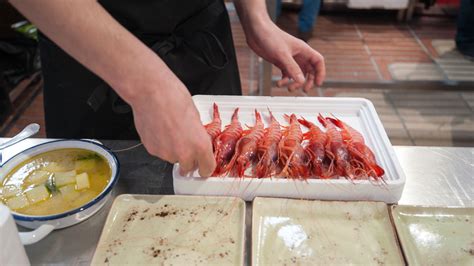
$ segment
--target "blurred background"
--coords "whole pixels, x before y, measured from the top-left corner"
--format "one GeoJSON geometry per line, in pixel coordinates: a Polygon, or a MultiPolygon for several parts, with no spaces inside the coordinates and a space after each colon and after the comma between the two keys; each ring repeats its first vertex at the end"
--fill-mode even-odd
{"type": "MultiPolygon", "coordinates": [[[[392,143],[398,145],[441,146],[474,146],[474,59],[457,51],[455,39],[461,0],[307,0],[289,1],[267,0],[269,14],[282,29],[306,41],[326,58],[327,77],[324,85],[311,91],[308,95],[301,92],[290,93],[284,88],[276,88],[275,83],[280,77],[280,71],[256,56],[248,47],[233,4],[226,1],[231,21],[244,95],[298,96],[305,97],[323,96],[328,97],[364,97],[373,102],[392,143]]],[[[11,137],[32,121],[43,126],[38,137],[45,137],[41,72],[36,37],[36,28],[28,22],[7,3],[0,1],[0,137],[11,137]]]]}

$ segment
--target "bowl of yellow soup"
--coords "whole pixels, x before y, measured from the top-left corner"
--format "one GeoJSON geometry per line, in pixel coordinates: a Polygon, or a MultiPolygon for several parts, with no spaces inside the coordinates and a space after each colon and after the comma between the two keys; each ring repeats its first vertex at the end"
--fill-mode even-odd
{"type": "Polygon", "coordinates": [[[57,140],[35,146],[21,152],[10,159],[0,167],[0,202],[9,207],[17,223],[28,228],[36,228],[45,224],[52,225],[56,229],[67,227],[85,220],[101,209],[110,197],[112,190],[118,179],[119,169],[119,163],[116,157],[110,150],[98,143],[86,140],[57,140]]]}

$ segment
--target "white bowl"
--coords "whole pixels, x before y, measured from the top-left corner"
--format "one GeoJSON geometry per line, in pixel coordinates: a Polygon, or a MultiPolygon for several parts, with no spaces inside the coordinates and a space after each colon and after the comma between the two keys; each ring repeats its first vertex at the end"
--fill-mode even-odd
{"type": "Polygon", "coordinates": [[[24,214],[12,211],[13,216],[17,224],[28,228],[35,229],[43,225],[49,225],[50,228],[58,229],[68,227],[81,222],[89,218],[101,209],[110,197],[111,192],[118,179],[120,167],[119,163],[116,157],[112,152],[102,145],[92,141],[86,140],[57,140],[37,145],[23,151],[13,157],[0,166],[0,182],[2,182],[6,175],[19,164],[32,157],[46,152],[60,149],[75,148],[83,149],[95,152],[99,154],[106,159],[111,169],[111,177],[109,182],[105,188],[97,197],[80,207],[58,214],[41,216],[24,214]]]}

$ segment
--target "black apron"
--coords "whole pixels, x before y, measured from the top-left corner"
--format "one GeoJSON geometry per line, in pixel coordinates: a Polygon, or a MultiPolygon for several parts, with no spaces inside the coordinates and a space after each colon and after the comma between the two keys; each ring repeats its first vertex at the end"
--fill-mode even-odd
{"type": "MultiPolygon", "coordinates": [[[[222,0],[165,1],[161,0],[136,1],[122,0],[105,0],[99,2],[114,18],[154,51],[158,55],[186,86],[192,95],[199,94],[226,95],[241,95],[240,81],[228,14],[222,0]]],[[[47,136],[53,138],[138,139],[130,107],[103,81],[84,67],[43,35],[40,34],[40,48],[44,81],[44,101],[47,136]]]]}

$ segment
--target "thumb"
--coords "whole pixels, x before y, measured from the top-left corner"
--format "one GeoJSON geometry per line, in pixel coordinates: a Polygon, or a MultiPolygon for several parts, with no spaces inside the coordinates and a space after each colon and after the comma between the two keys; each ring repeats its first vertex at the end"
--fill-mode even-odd
{"type": "Polygon", "coordinates": [[[297,63],[292,56],[286,56],[288,57],[284,58],[282,64],[284,69],[290,78],[291,78],[296,82],[301,84],[305,82],[305,77],[300,67],[297,63]]]}
{"type": "Polygon", "coordinates": [[[213,155],[212,149],[212,145],[211,144],[210,149],[202,150],[197,159],[198,161],[199,175],[202,177],[209,177],[214,171],[216,167],[216,164],[215,159],[213,155]]]}

